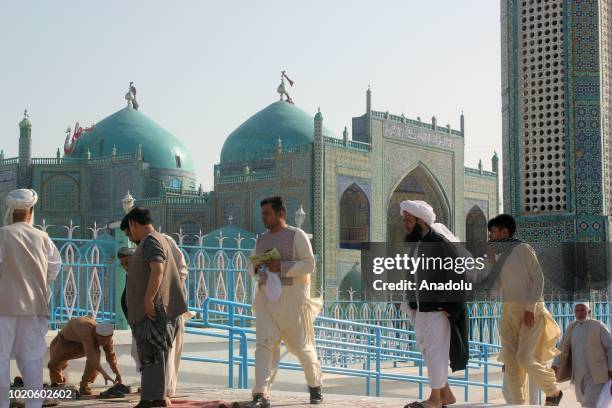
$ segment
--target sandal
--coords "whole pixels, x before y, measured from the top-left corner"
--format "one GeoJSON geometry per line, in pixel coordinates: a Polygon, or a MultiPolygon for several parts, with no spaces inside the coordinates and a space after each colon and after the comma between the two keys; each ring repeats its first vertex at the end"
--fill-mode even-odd
{"type": "Polygon", "coordinates": [[[563,392],[561,391],[558,392],[560,393],[556,396],[552,397],[546,397],[545,402],[545,406],[558,406],[563,396],[563,392]]]}

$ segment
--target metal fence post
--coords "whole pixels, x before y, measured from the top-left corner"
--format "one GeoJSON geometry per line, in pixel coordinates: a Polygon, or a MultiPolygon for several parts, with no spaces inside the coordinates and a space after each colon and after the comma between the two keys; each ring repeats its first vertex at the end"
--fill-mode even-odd
{"type": "Polygon", "coordinates": [[[381,336],[381,329],[377,327],[376,332],[376,396],[380,398],[381,392],[381,349],[382,345],[381,336]]]}

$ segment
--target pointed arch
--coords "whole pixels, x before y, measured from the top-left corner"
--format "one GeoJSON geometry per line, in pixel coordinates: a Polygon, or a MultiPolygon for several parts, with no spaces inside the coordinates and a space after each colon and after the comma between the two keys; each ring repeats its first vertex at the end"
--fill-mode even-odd
{"type": "Polygon", "coordinates": [[[436,214],[437,221],[443,223],[452,229],[450,205],[449,201],[441,185],[433,174],[425,164],[419,161],[400,178],[395,184],[390,192],[388,199],[387,220],[387,240],[390,242],[402,241],[405,234],[402,219],[400,212],[400,202],[406,200],[422,200],[428,202],[433,208],[436,214]]]}
{"type": "Polygon", "coordinates": [[[340,220],[340,234],[339,238],[340,248],[351,249],[361,249],[361,243],[369,241],[370,209],[370,203],[366,194],[357,183],[353,183],[345,189],[340,198],[339,206],[340,220]]]}
{"type": "Polygon", "coordinates": [[[465,226],[466,236],[466,248],[475,255],[478,254],[479,256],[484,254],[484,243],[486,243],[488,234],[487,227],[487,220],[485,215],[481,208],[477,205],[474,204],[466,216],[465,226]]]}

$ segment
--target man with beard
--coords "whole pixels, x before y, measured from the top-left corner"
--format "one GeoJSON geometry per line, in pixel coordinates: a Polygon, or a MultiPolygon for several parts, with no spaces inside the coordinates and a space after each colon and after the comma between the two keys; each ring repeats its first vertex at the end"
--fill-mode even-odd
{"type": "Polygon", "coordinates": [[[577,400],[584,407],[596,407],[603,388],[610,378],[612,380],[612,337],[609,330],[604,323],[590,318],[589,302],[580,302],[575,304],[574,309],[576,320],[567,327],[560,346],[561,354],[554,359],[552,367],[559,381],[566,381],[570,379],[574,383],[577,400]]]}
{"type": "MultiPolygon", "coordinates": [[[[417,300],[410,303],[410,314],[413,321],[417,344],[423,355],[428,371],[428,377],[431,393],[426,401],[409,403],[405,408],[439,408],[457,402],[448,384],[448,368],[449,358],[452,371],[465,370],[468,359],[468,330],[467,310],[463,302],[435,301],[433,296],[417,291],[417,300]]],[[[432,207],[428,203],[418,200],[406,200],[399,205],[406,233],[405,241],[418,243],[414,256],[424,255],[424,259],[455,259],[459,256],[458,251],[452,243],[459,241],[445,225],[435,222],[436,217],[432,207]]],[[[420,281],[425,279],[430,282],[442,282],[455,273],[435,267],[415,271],[418,286],[420,281]]]]}
{"type": "MultiPolygon", "coordinates": [[[[26,388],[35,390],[43,388],[43,357],[46,351],[45,336],[48,330],[49,303],[50,293],[49,287],[56,278],[61,268],[61,257],[59,251],[46,233],[33,227],[34,209],[38,199],[37,192],[29,189],[20,189],[9,192],[6,199],[5,226],[0,229],[0,407],[4,408],[9,406],[9,390],[10,360],[15,358],[26,388]]],[[[26,401],[26,407],[42,407],[43,399],[33,398],[26,401]]]]}

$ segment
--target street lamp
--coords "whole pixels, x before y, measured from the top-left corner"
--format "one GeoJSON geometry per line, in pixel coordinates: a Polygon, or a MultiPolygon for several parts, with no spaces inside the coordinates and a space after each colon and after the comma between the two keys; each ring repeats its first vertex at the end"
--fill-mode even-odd
{"type": "Polygon", "coordinates": [[[306,214],[300,203],[300,207],[295,213],[295,218],[296,226],[301,229],[302,226],[305,220],[306,214]]]}
{"type": "Polygon", "coordinates": [[[123,210],[125,214],[128,214],[134,206],[135,199],[133,198],[128,189],[127,193],[121,201],[123,210]]]}

